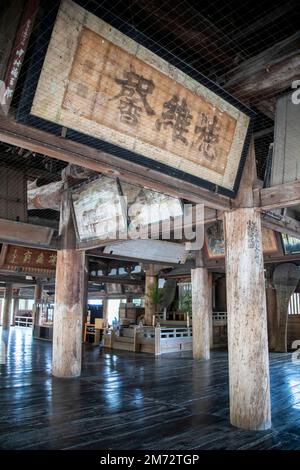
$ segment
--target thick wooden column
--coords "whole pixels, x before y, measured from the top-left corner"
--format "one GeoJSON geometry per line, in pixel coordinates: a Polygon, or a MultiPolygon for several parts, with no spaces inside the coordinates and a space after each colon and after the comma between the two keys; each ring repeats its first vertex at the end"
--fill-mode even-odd
{"type": "Polygon", "coordinates": [[[154,265],[149,265],[149,266],[145,271],[145,314],[144,318],[146,327],[147,326],[151,326],[153,321],[153,316],[155,315],[156,311],[156,307],[151,298],[151,292],[154,287],[157,283],[158,282],[157,278],[157,274],[154,265]]]}
{"type": "Polygon", "coordinates": [[[208,280],[209,284],[211,287],[210,304],[209,311],[209,316],[210,336],[210,349],[214,348],[213,347],[213,296],[215,292],[215,284],[213,280],[213,274],[210,272],[208,272],[208,280]]]}
{"type": "Polygon", "coordinates": [[[2,318],[2,329],[5,330],[9,330],[11,321],[11,310],[12,300],[13,288],[11,283],[6,283],[6,287],[5,291],[4,302],[2,318]]]}
{"type": "Polygon", "coordinates": [[[34,295],[33,315],[33,331],[36,326],[39,326],[40,318],[40,313],[41,307],[40,305],[42,297],[42,284],[38,281],[35,286],[34,295]]]}
{"type": "Polygon", "coordinates": [[[229,377],[230,411],[231,424],[240,428],[251,430],[263,430],[271,427],[270,393],[268,345],[265,284],[260,213],[254,207],[253,189],[257,181],[255,159],[254,144],[252,140],[242,177],[239,191],[234,203],[234,210],[224,213],[224,223],[226,246],[226,275],[227,297],[228,327],[229,377]]]}
{"type": "Polygon", "coordinates": [[[276,338],[278,327],[278,319],[277,306],[276,291],[272,283],[272,268],[266,268],[266,292],[267,314],[267,320],[268,338],[269,350],[274,350],[276,343],[276,338]]]}
{"type": "Polygon", "coordinates": [[[228,329],[229,368],[230,398],[230,418],[232,424],[243,429],[256,430],[268,429],[271,425],[269,371],[266,303],[260,214],[252,208],[242,208],[225,214],[226,254],[228,329]]]}
{"type": "Polygon", "coordinates": [[[13,315],[12,324],[15,325],[16,319],[17,313],[18,315],[19,305],[19,290],[18,288],[15,294],[13,306],[13,315]]]}
{"type": "Polygon", "coordinates": [[[56,278],[55,301],[53,333],[53,355],[52,372],[55,377],[75,377],[80,375],[81,371],[82,335],[83,301],[84,299],[85,255],[84,251],[79,251],[75,250],[76,242],[75,232],[70,209],[70,201],[66,192],[63,197],[61,212],[60,232],[62,243],[62,249],[57,252],[56,278]]]}
{"type": "Polygon", "coordinates": [[[103,317],[106,327],[108,326],[108,300],[107,298],[103,298],[102,303],[103,313],[103,317]]]}
{"type": "Polygon", "coordinates": [[[200,255],[197,262],[198,266],[197,268],[191,270],[192,294],[192,313],[193,335],[193,355],[194,359],[210,359],[211,328],[210,321],[212,303],[211,299],[212,295],[212,277],[203,265],[203,259],[200,255]]]}

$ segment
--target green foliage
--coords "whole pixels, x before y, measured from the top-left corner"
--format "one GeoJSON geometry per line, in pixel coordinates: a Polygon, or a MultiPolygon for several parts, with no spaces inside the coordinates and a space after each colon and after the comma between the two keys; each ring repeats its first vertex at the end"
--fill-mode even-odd
{"type": "Polygon", "coordinates": [[[164,292],[163,288],[159,288],[158,286],[158,282],[156,282],[152,287],[150,290],[148,297],[149,297],[151,302],[155,305],[157,305],[161,303],[163,298],[163,294],[164,292]]]}
{"type": "Polygon", "coordinates": [[[192,295],[190,292],[186,292],[179,300],[179,308],[182,312],[188,314],[186,315],[192,316],[192,295]]]}

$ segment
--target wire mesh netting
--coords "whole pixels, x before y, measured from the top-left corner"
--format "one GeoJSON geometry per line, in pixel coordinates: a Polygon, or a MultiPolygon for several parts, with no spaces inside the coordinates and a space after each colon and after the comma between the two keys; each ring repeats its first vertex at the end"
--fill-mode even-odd
{"type": "MultiPolygon", "coordinates": [[[[133,39],[138,39],[141,32],[159,48],[159,55],[163,58],[168,54],[183,62],[225,88],[241,65],[279,43],[299,33],[300,27],[299,2],[295,0],[283,2],[275,0],[271,3],[266,0],[262,0],[258,6],[250,0],[242,2],[214,0],[210,2],[194,2],[186,0],[131,0],[101,1],[92,0],[77,2],[82,6],[105,19],[109,15],[111,25],[116,27],[123,23],[133,39]]],[[[15,187],[22,185],[24,172],[32,188],[59,181],[66,163],[43,155],[5,144],[0,144],[0,164],[2,168],[10,167],[21,172],[14,175],[15,187]]],[[[45,29],[45,18],[50,18],[56,12],[58,2],[47,2],[42,0],[18,80],[11,107],[11,114],[17,114],[22,119],[28,112],[22,99],[25,81],[31,81],[35,89],[34,73],[39,74],[38,70],[31,69],[28,76],[30,63],[37,61],[50,36],[52,25],[45,29]]],[[[266,167],[270,146],[274,139],[274,106],[276,94],[267,92],[258,98],[251,91],[239,98],[256,112],[254,131],[258,176],[262,181],[265,177],[266,167]]],[[[28,214],[33,221],[36,217],[57,221],[59,217],[58,211],[51,209],[41,210],[30,208],[28,214]]],[[[81,133],[80,143],[89,144],[89,137],[81,133]]],[[[16,8],[24,7],[25,2],[14,0],[16,8]]],[[[64,137],[71,138],[70,129],[64,129],[64,137]]],[[[51,123],[45,122],[44,130],[52,130],[51,123]]],[[[1,2],[0,6],[5,8],[8,2],[1,2]]],[[[11,25],[6,23],[5,28],[9,30],[11,25]]],[[[10,195],[14,199],[13,186],[10,195]]]]}

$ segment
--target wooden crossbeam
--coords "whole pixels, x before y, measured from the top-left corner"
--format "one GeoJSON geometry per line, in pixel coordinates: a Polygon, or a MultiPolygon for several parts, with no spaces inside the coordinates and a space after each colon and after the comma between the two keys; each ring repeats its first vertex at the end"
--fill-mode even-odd
{"type": "Polygon", "coordinates": [[[300,37],[299,31],[293,35],[279,42],[257,55],[242,63],[228,74],[224,87],[237,97],[247,102],[259,103],[261,99],[268,99],[286,88],[290,88],[292,81],[299,78],[300,70],[299,42],[300,37]]]}
{"type": "Polygon", "coordinates": [[[300,238],[300,221],[297,220],[291,217],[285,216],[281,218],[274,217],[271,213],[262,213],[261,217],[261,221],[262,225],[277,232],[300,238]]]}
{"type": "Polygon", "coordinates": [[[123,276],[89,276],[89,282],[93,284],[113,283],[125,285],[144,285],[145,281],[139,277],[136,278],[123,276]]]}
{"type": "Polygon", "coordinates": [[[48,227],[44,227],[31,224],[13,221],[4,219],[0,219],[0,242],[7,242],[24,245],[31,247],[35,247],[54,248],[51,244],[52,237],[54,232],[54,229],[48,227]]]}
{"type": "Polygon", "coordinates": [[[85,145],[18,123],[10,119],[2,119],[0,123],[0,141],[23,148],[90,169],[94,171],[112,176],[118,176],[123,180],[133,184],[136,184],[197,203],[205,203],[206,206],[216,209],[225,209],[230,207],[230,198],[213,192],[200,187],[194,184],[180,180],[171,176],[112,155],[85,145]]]}
{"type": "Polygon", "coordinates": [[[270,188],[256,189],[254,191],[254,198],[257,204],[261,209],[266,211],[289,207],[300,205],[300,181],[295,181],[286,183],[279,185],[268,187],[270,188]]]}

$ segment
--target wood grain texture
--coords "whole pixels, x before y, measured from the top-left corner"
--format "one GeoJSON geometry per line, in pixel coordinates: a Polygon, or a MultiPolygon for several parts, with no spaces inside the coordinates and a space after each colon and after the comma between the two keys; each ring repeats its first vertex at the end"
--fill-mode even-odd
{"type": "Polygon", "coordinates": [[[108,24],[69,0],[64,0],[61,5],[46,56],[31,111],[34,115],[111,143],[229,189],[233,189],[249,122],[249,117],[202,85],[108,24]]]}
{"type": "Polygon", "coordinates": [[[151,293],[153,288],[154,288],[158,281],[157,279],[157,275],[153,275],[149,270],[147,272],[146,270],[145,283],[145,312],[144,317],[145,325],[148,326],[152,326],[152,319],[156,312],[156,307],[152,300],[152,298],[151,293]]]}
{"type": "Polygon", "coordinates": [[[53,355],[52,372],[55,377],[75,377],[81,374],[81,365],[82,334],[85,282],[85,252],[75,250],[76,240],[75,230],[71,214],[70,199],[69,194],[66,190],[63,194],[61,209],[60,230],[62,249],[58,251],[56,268],[54,321],[53,324],[53,355]]]}
{"type": "MultiPolygon", "coordinates": [[[[274,139],[274,152],[272,164],[271,182],[271,186],[295,181],[300,179],[299,148],[300,141],[299,134],[300,106],[293,103],[291,94],[290,93],[278,98],[276,104],[275,134],[274,139]]],[[[294,67],[291,67],[290,72],[296,73],[294,67]]],[[[300,61],[298,57],[298,66],[300,69],[300,61]]],[[[298,39],[300,36],[298,32],[298,39]]]]}
{"type": "Polygon", "coordinates": [[[278,328],[278,312],[277,307],[276,290],[270,282],[267,282],[266,291],[267,313],[268,338],[269,350],[275,350],[277,332],[278,328]]]}
{"type": "Polygon", "coordinates": [[[75,377],[81,374],[81,353],[82,331],[83,309],[84,277],[85,253],[71,249],[59,250],[57,259],[56,280],[55,306],[54,313],[53,338],[53,367],[52,372],[55,377],[75,377]]]}
{"type": "Polygon", "coordinates": [[[225,214],[226,258],[227,307],[228,315],[228,335],[230,390],[230,410],[231,424],[244,429],[260,430],[267,429],[271,426],[270,396],[268,353],[267,322],[265,288],[260,215],[252,208],[243,208],[225,214]]]}
{"type": "Polygon", "coordinates": [[[211,311],[212,281],[212,277],[208,273],[207,269],[202,267],[198,267],[191,270],[192,294],[192,310],[193,332],[193,355],[194,359],[210,359],[210,354],[211,330],[210,318],[212,315],[211,311]]]}
{"type": "Polygon", "coordinates": [[[10,319],[11,311],[12,299],[13,291],[13,287],[11,283],[7,282],[6,284],[4,298],[4,302],[2,316],[2,326],[3,330],[7,330],[7,332],[10,328],[11,318],[10,319]]]}

